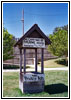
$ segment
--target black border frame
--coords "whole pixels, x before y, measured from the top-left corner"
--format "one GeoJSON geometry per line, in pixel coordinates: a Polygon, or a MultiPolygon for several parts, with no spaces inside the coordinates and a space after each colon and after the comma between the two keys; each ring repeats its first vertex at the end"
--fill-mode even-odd
{"type": "Polygon", "coordinates": [[[70,99],[70,1],[5,1],[1,1],[1,99],[66,99],[70,99]],[[35,97],[30,98],[32,97],[28,98],[30,97],[24,98],[26,97],[20,98],[21,97],[15,98],[10,98],[12,97],[9,98],[5,97],[7,98],[3,98],[2,95],[2,89],[3,91],[2,86],[2,80],[3,82],[2,77],[2,37],[3,39],[2,34],[2,3],[4,2],[17,2],[15,3],[20,2],[24,2],[22,3],[26,2],[26,3],[30,2],[37,3],[35,2],[40,2],[41,3],[42,2],[44,3],[51,2],[49,3],[53,2],[57,2],[55,3],[59,2],[63,2],[66,3],[67,2],[69,5],[69,19],[68,17],[69,21],[69,30],[68,28],[69,32],[69,92],[68,90],[69,94],[69,98],[68,97],[62,98],[57,97],[59,98],[57,98],[51,97],[53,98],[46,98],[48,97],[44,98],[45,97],[38,98],[40,97],[36,98],[37,97],[33,98],[35,97]]]}

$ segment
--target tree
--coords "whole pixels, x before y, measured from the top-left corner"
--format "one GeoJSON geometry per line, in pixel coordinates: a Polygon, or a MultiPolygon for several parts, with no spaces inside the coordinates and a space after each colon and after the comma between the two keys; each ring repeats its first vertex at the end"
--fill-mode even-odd
{"type": "Polygon", "coordinates": [[[13,35],[9,34],[7,30],[8,29],[3,28],[3,60],[5,60],[13,58],[13,46],[15,42],[14,38],[13,40],[13,35]]]}
{"type": "Polygon", "coordinates": [[[61,27],[56,27],[53,32],[53,35],[55,33],[60,29],[66,30],[68,33],[68,25],[65,25],[61,27]]]}
{"type": "Polygon", "coordinates": [[[53,34],[57,32],[59,32],[57,31],[62,28],[59,27],[56,27],[53,32],[53,34]]]}
{"type": "Polygon", "coordinates": [[[50,35],[49,37],[52,43],[50,43],[52,44],[48,46],[48,50],[54,54],[55,56],[59,56],[59,57],[63,56],[67,57],[68,55],[68,36],[67,31],[59,28],[58,31],[50,35]]]}
{"type": "Polygon", "coordinates": [[[64,25],[62,28],[62,29],[67,31],[68,33],[68,25],[64,25]]]}

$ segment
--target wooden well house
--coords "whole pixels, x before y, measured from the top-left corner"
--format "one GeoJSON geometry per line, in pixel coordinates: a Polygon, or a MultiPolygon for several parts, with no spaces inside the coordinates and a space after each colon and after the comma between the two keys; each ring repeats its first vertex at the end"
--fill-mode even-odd
{"type": "Polygon", "coordinates": [[[19,86],[20,90],[21,88],[22,93],[35,93],[44,91],[44,85],[45,81],[44,76],[44,50],[45,46],[50,44],[51,43],[49,39],[41,30],[38,26],[37,24],[34,24],[22,37],[18,40],[14,46],[16,47],[17,45],[20,51],[20,71],[19,86]],[[30,71],[31,72],[26,72],[26,50],[29,49],[30,49],[30,52],[32,48],[33,49],[35,50],[35,70],[34,72],[30,71]],[[37,51],[39,47],[41,50],[41,72],[38,72],[37,67],[37,51]],[[23,72],[22,70],[22,55],[24,58],[23,72]]]}

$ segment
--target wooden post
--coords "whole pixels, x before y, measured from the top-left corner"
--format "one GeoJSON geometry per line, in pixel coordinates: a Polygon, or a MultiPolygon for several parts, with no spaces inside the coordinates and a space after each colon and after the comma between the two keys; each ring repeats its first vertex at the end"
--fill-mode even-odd
{"type": "Polygon", "coordinates": [[[44,73],[44,49],[42,47],[41,52],[41,73],[44,73]]]}
{"type": "Polygon", "coordinates": [[[24,74],[26,71],[26,49],[24,47],[24,74]]]}
{"type": "Polygon", "coordinates": [[[35,72],[37,72],[37,49],[35,49],[35,72]]]}
{"type": "Polygon", "coordinates": [[[20,49],[20,74],[22,71],[22,49],[20,49]]]}

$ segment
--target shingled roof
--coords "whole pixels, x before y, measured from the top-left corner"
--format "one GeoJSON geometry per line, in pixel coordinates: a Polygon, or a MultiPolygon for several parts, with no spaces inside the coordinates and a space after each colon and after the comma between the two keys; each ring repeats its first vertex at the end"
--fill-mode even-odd
{"type": "Polygon", "coordinates": [[[41,38],[44,38],[45,39],[45,43],[48,45],[52,43],[51,42],[50,39],[46,36],[38,26],[37,24],[34,24],[22,37],[18,40],[14,46],[15,47],[21,43],[22,43],[23,40],[27,37],[29,37],[29,35],[34,34],[33,31],[37,31],[38,33],[39,35],[40,33],[41,38]]]}

